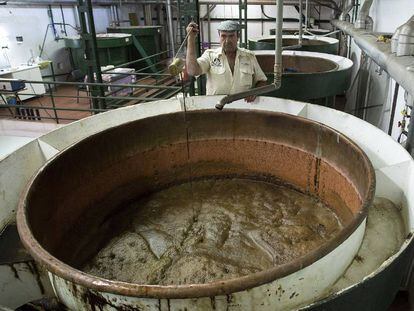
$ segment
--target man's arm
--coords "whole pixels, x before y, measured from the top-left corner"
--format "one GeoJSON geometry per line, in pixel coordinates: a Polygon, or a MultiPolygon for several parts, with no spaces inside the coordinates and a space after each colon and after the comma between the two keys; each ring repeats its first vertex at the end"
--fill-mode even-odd
{"type": "MultiPolygon", "coordinates": [[[[253,77],[254,81],[256,81],[253,87],[255,88],[267,85],[267,78],[260,67],[260,66],[257,61],[256,57],[254,57],[253,62],[254,69],[254,73],[253,77]]],[[[255,101],[256,97],[257,96],[253,95],[245,98],[246,103],[247,102],[251,102],[255,101]]]]}
{"type": "Polygon", "coordinates": [[[195,45],[195,40],[198,33],[199,32],[197,23],[191,22],[190,22],[186,29],[186,30],[189,35],[188,34],[187,45],[186,66],[186,67],[188,74],[193,76],[197,76],[202,74],[202,69],[198,63],[197,61],[195,45]]]}
{"type": "Polygon", "coordinates": [[[259,81],[255,84],[255,88],[267,85],[268,84],[267,81],[259,81]]]}

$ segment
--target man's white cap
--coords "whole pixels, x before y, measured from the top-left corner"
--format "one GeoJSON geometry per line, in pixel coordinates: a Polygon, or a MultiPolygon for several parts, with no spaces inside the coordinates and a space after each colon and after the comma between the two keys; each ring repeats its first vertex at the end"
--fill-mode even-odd
{"type": "Polygon", "coordinates": [[[240,26],[238,22],[231,20],[227,20],[220,23],[217,29],[219,31],[233,32],[238,31],[240,30],[240,26]]]}

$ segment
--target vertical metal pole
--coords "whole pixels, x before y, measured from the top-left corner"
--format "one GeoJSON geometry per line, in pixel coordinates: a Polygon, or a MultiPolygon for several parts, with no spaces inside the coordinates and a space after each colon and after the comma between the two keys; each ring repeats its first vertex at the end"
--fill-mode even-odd
{"type": "Polygon", "coordinates": [[[52,88],[50,84],[48,82],[49,93],[50,91],[50,96],[53,108],[54,108],[53,110],[55,118],[57,124],[59,124],[59,121],[56,109],[55,109],[56,107],[53,94],[52,88]]]}
{"type": "Polygon", "coordinates": [[[48,5],[48,14],[51,22],[51,26],[54,34],[54,40],[58,40],[58,36],[55,26],[53,14],[51,5],[48,5]]]}
{"type": "Polygon", "coordinates": [[[282,70],[282,38],[283,16],[283,0],[276,0],[276,5],[277,15],[276,19],[275,40],[275,53],[274,76],[274,83],[276,86],[280,86],[281,82],[282,70]]]}
{"type": "Polygon", "coordinates": [[[115,4],[114,7],[114,11],[116,15],[116,25],[118,26],[120,25],[119,10],[118,5],[115,4]]]}
{"type": "Polygon", "coordinates": [[[66,25],[65,18],[63,10],[63,6],[61,4],[60,6],[61,14],[63,26],[63,30],[66,37],[67,35],[66,25]]]}
{"type": "Polygon", "coordinates": [[[308,23],[309,7],[309,0],[306,0],[305,13],[305,31],[309,30],[308,29],[308,23]]]}
{"type": "Polygon", "coordinates": [[[388,135],[390,135],[391,137],[392,131],[392,130],[395,114],[397,99],[398,97],[399,85],[396,81],[393,97],[393,100],[392,105],[390,118],[389,122],[388,135]]]}
{"type": "Polygon", "coordinates": [[[239,22],[241,30],[240,37],[240,46],[244,48],[247,48],[248,37],[247,34],[247,0],[239,0],[239,22]]]}
{"type": "Polygon", "coordinates": [[[144,11],[145,17],[144,15],[145,23],[147,26],[151,26],[152,24],[152,5],[150,4],[145,4],[144,7],[144,11]]]}
{"type": "Polygon", "coordinates": [[[247,4],[248,6],[247,0],[244,0],[244,40],[245,46],[243,47],[247,48],[248,46],[248,33],[247,16],[247,4]]]}
{"type": "Polygon", "coordinates": [[[211,5],[207,4],[207,21],[208,25],[207,29],[208,43],[210,49],[211,47],[211,23],[210,10],[210,6],[211,5]]]}
{"type": "Polygon", "coordinates": [[[175,46],[173,30],[172,9],[171,11],[171,0],[167,0],[167,17],[168,29],[170,45],[171,53],[173,53],[169,55],[174,56],[175,54],[175,46]]]}
{"type": "MultiPolygon", "coordinates": [[[[88,63],[88,82],[95,82],[102,83],[102,77],[96,39],[96,35],[94,23],[92,5],[91,0],[78,0],[78,6],[79,18],[82,31],[81,37],[83,41],[85,49],[85,58],[88,63]]],[[[93,98],[92,100],[94,108],[102,109],[106,109],[106,104],[104,99],[99,99],[93,98]]],[[[104,97],[105,95],[103,86],[95,87],[94,85],[91,92],[93,97],[97,96],[104,97]]]]}
{"type": "MultiPolygon", "coordinates": [[[[412,99],[411,102],[411,106],[410,104],[411,109],[410,116],[410,122],[408,126],[407,142],[406,147],[407,151],[414,157],[414,102],[412,99]]],[[[411,97],[410,97],[411,99],[413,98],[411,97]]]]}
{"type": "Polygon", "coordinates": [[[302,25],[303,9],[303,5],[302,0],[299,0],[299,16],[300,14],[299,23],[299,40],[298,44],[301,45],[302,45],[303,42],[302,38],[303,32],[302,25]]]}

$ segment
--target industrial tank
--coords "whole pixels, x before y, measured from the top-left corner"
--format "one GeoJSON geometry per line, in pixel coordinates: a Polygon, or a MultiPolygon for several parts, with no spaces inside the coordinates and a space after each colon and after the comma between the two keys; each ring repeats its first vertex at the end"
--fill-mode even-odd
{"type": "MultiPolygon", "coordinates": [[[[282,61],[283,71],[281,88],[265,95],[270,96],[306,101],[324,98],[343,93],[349,88],[351,81],[351,72],[353,61],[343,57],[329,54],[321,53],[297,51],[283,51],[282,56],[282,61]]],[[[273,81],[274,51],[254,51],[260,66],[267,76],[269,84],[273,81]]]]}
{"type": "MultiPolygon", "coordinates": [[[[117,33],[112,33],[110,34],[97,34],[96,37],[99,61],[101,66],[112,65],[117,66],[126,63],[131,59],[129,47],[133,44],[131,34],[117,33]]],[[[80,69],[83,74],[87,74],[88,65],[84,57],[84,50],[85,48],[83,42],[79,36],[72,37],[68,37],[64,38],[65,46],[71,50],[74,65],[75,69],[80,69]]]]}
{"type": "Polygon", "coordinates": [[[91,305],[95,297],[117,297],[116,305],[123,301],[138,309],[147,304],[147,310],[159,310],[161,300],[169,305],[188,309],[199,308],[208,300],[221,300],[223,296],[242,309],[254,304],[257,310],[275,307],[294,307],[313,301],[328,289],[344,271],[358,250],[362,237],[367,208],[371,203],[375,187],[374,172],[365,154],[352,142],[338,132],[315,122],[285,114],[257,111],[223,110],[210,110],[169,113],[141,119],[98,133],[77,143],[58,155],[41,169],[22,198],[17,217],[19,232],[23,242],[33,256],[52,273],[52,283],[60,300],[72,310],[91,305]],[[230,177],[286,184],[300,191],[317,197],[335,211],[343,226],[339,233],[311,251],[284,264],[244,276],[205,283],[164,285],[138,284],[106,279],[79,271],[86,261],[101,249],[120,221],[115,215],[122,214],[127,204],[168,185],[180,184],[184,181],[230,177]],[[65,280],[71,281],[77,292],[71,297],[66,297],[65,280]],[[310,291],[304,280],[319,278],[319,284],[310,291]]]}
{"type": "MultiPolygon", "coordinates": [[[[113,26],[107,28],[107,33],[120,33],[129,34],[132,36],[131,55],[131,60],[136,60],[150,56],[161,52],[160,43],[161,33],[163,26],[113,26]]],[[[156,63],[160,59],[159,55],[152,58],[146,62],[143,61],[133,65],[137,68],[143,68],[149,65],[148,62],[156,63]]]]}
{"type": "MultiPolygon", "coordinates": [[[[322,123],[339,130],[355,141],[368,155],[376,171],[376,196],[384,197],[399,207],[396,211],[404,220],[405,225],[400,226],[402,241],[392,253],[381,259],[380,255],[388,245],[390,236],[394,236],[395,223],[389,223],[392,217],[382,217],[377,230],[366,230],[361,249],[366,243],[370,246],[368,255],[359,252],[344,276],[345,283],[337,284],[322,295],[320,300],[303,308],[307,310],[365,310],[368,305],[377,310],[385,310],[392,300],[406,273],[413,247],[413,222],[412,217],[414,198],[410,190],[414,185],[414,163],[409,154],[388,136],[380,130],[359,119],[341,112],[319,106],[275,98],[259,97],[253,105],[238,100],[227,107],[241,112],[246,111],[282,112],[322,123]]],[[[214,104],[220,100],[221,96],[188,98],[184,101],[174,99],[119,109],[75,122],[43,136],[33,141],[1,161],[0,165],[3,172],[0,179],[6,190],[1,199],[4,207],[0,212],[0,221],[1,227],[12,222],[19,195],[30,175],[38,171],[47,160],[53,158],[68,147],[91,136],[91,139],[104,130],[141,119],[149,121],[155,116],[180,112],[184,110],[201,112],[212,108],[214,104]],[[31,161],[18,161],[29,154],[31,161]]],[[[100,293],[86,294],[82,286],[75,285],[70,281],[53,276],[53,283],[61,298],[76,304],[77,299],[71,297],[83,294],[83,300],[97,308],[129,308],[130,303],[139,303],[136,299],[120,299],[118,295],[100,293]]],[[[192,309],[240,309],[239,300],[232,300],[238,295],[229,295],[210,299],[193,299],[192,309]]],[[[163,298],[152,304],[151,299],[147,299],[140,305],[143,310],[153,306],[157,308],[184,309],[184,304],[170,304],[163,298]]],[[[259,304],[254,304],[252,299],[243,300],[243,305],[251,309],[279,299],[266,299],[268,292],[256,297],[261,300],[259,304]]],[[[299,295],[309,290],[313,291],[322,279],[312,278],[303,291],[298,291],[299,295]]],[[[109,286],[108,282],[100,281],[95,286],[109,286]]],[[[342,256],[335,253],[334,262],[342,260],[342,256]]],[[[322,262],[322,268],[330,267],[331,262],[322,262]]],[[[59,263],[51,258],[53,266],[59,263]]],[[[22,273],[19,267],[14,273],[22,273]]],[[[254,132],[258,129],[254,127],[250,132],[254,132]]],[[[2,287],[10,286],[11,281],[2,287]]],[[[268,310],[275,309],[273,304],[268,310]]],[[[370,222],[370,210],[367,221],[370,222]]],[[[315,263],[308,267],[317,267],[315,263]]],[[[374,217],[373,222],[379,223],[374,217]]],[[[75,308],[81,309],[81,304],[75,308]]],[[[35,279],[32,286],[37,284],[35,279]]],[[[339,135],[339,142],[343,141],[339,135]]],[[[247,290],[252,293],[257,291],[247,290]]]]}
{"type": "MultiPolygon", "coordinates": [[[[315,36],[303,35],[302,40],[302,48],[292,48],[292,50],[301,51],[307,51],[323,53],[334,54],[338,54],[339,40],[332,38],[319,36],[315,36]]],[[[266,36],[248,39],[248,47],[251,50],[275,50],[275,35],[270,36],[266,36]]],[[[298,45],[298,35],[282,35],[282,46],[286,47],[298,45]]]]}

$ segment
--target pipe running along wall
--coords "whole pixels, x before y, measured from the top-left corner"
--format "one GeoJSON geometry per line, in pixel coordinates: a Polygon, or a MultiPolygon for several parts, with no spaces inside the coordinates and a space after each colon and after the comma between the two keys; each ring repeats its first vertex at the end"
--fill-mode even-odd
{"type": "Polygon", "coordinates": [[[274,76],[274,81],[272,84],[251,89],[247,91],[237,93],[228,95],[222,98],[219,102],[215,107],[221,111],[225,105],[239,99],[245,98],[249,96],[253,96],[262,94],[267,93],[280,88],[281,84],[282,70],[282,37],[283,15],[283,0],[276,0],[276,5],[277,13],[276,22],[275,45],[275,53],[274,76]]]}
{"type": "MultiPolygon", "coordinates": [[[[414,96],[414,72],[408,69],[414,63],[414,57],[412,56],[397,57],[396,54],[391,52],[391,43],[377,42],[377,36],[370,32],[368,32],[364,29],[357,29],[350,22],[336,20],[332,20],[330,23],[352,37],[356,45],[362,49],[372,60],[389,74],[392,79],[393,79],[412,96],[414,96]]],[[[413,145],[414,135],[409,135],[408,140],[407,149],[412,155],[414,150],[413,145]]]]}
{"type": "Polygon", "coordinates": [[[373,21],[371,17],[370,18],[369,13],[373,0],[365,0],[361,8],[357,18],[355,22],[355,28],[372,30],[373,25],[373,21]]]}
{"type": "Polygon", "coordinates": [[[340,29],[352,37],[357,45],[384,70],[409,93],[414,96],[414,72],[406,68],[413,64],[414,57],[398,57],[391,52],[391,47],[389,43],[379,42],[377,40],[377,36],[372,33],[362,29],[357,29],[350,22],[336,20],[332,20],[331,24],[340,29]]]}
{"type": "Polygon", "coordinates": [[[344,21],[346,20],[348,14],[352,9],[355,5],[355,0],[347,0],[344,4],[343,10],[339,17],[339,20],[344,21]]]}

